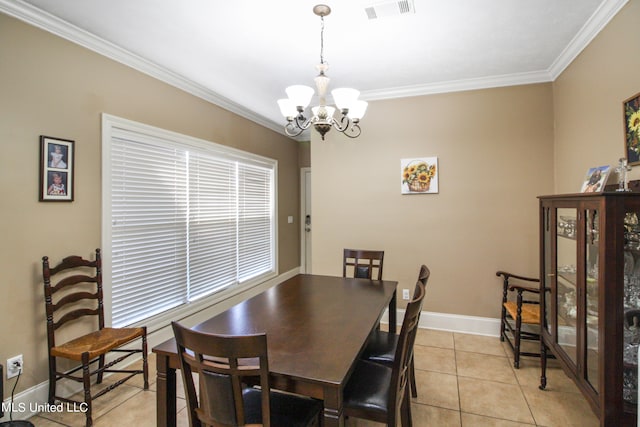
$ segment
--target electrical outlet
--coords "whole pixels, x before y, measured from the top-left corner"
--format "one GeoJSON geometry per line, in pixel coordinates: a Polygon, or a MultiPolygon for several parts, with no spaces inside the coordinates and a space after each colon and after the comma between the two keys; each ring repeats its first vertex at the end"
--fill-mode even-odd
{"type": "Polygon", "coordinates": [[[402,296],[404,301],[405,300],[409,300],[410,298],[409,289],[403,289],[402,296]]]}
{"type": "Polygon", "coordinates": [[[23,363],[23,355],[19,355],[14,357],[7,360],[6,373],[7,379],[9,379],[18,376],[24,368],[23,363]]]}

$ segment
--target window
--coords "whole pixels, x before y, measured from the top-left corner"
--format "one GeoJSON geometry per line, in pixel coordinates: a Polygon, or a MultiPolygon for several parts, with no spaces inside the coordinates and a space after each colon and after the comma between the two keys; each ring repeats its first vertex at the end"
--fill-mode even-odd
{"type": "Polygon", "coordinates": [[[167,311],[211,296],[219,291],[245,285],[250,286],[276,274],[275,201],[274,185],[277,168],[276,161],[216,144],[109,116],[103,115],[103,244],[105,255],[104,282],[112,285],[104,292],[110,296],[111,324],[116,327],[130,325],[167,311]]]}

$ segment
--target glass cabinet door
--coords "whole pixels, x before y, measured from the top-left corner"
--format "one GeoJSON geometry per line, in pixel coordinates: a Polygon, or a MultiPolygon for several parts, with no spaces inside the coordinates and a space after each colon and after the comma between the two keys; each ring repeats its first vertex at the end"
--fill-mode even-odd
{"type": "Polygon", "coordinates": [[[552,335],[552,326],[555,322],[551,322],[552,308],[551,290],[555,274],[552,263],[551,236],[556,231],[551,229],[552,221],[551,212],[555,210],[547,206],[543,208],[543,218],[542,216],[543,226],[542,233],[544,234],[543,239],[544,248],[543,249],[544,252],[543,277],[540,279],[544,280],[544,288],[545,292],[544,297],[544,318],[542,319],[543,325],[549,335],[552,335]]]}
{"type": "Polygon", "coordinates": [[[577,365],[577,338],[578,334],[577,321],[577,249],[577,208],[558,208],[557,212],[556,249],[557,262],[556,283],[557,289],[555,302],[557,315],[557,342],[573,363],[577,365]]]}
{"type": "Polygon", "coordinates": [[[634,406],[637,402],[638,386],[637,371],[638,360],[637,355],[640,342],[640,227],[639,223],[640,212],[627,212],[624,219],[624,305],[624,324],[623,331],[624,335],[623,362],[623,399],[634,406]]]}
{"type": "Polygon", "coordinates": [[[599,392],[598,373],[599,352],[598,348],[599,290],[600,283],[599,266],[599,213],[597,209],[590,209],[585,211],[585,257],[586,297],[586,311],[585,315],[586,329],[586,370],[587,380],[597,393],[599,392]]]}

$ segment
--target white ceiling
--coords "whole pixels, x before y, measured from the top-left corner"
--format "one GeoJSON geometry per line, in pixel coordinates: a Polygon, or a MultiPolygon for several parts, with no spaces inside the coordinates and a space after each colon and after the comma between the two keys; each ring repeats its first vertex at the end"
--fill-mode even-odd
{"type": "MultiPolygon", "coordinates": [[[[292,84],[312,85],[320,55],[320,19],[311,10],[320,0],[278,0],[273,2],[248,0],[0,0],[0,11],[45,29],[177,86],[280,132],[284,123],[276,103],[276,99],[286,97],[283,89],[292,84]]],[[[330,88],[353,87],[362,91],[361,99],[372,100],[470,89],[553,81],[628,0],[414,0],[415,13],[368,20],[364,7],[381,4],[378,0],[327,1],[333,12],[325,19],[324,56],[329,65],[330,88]]]]}

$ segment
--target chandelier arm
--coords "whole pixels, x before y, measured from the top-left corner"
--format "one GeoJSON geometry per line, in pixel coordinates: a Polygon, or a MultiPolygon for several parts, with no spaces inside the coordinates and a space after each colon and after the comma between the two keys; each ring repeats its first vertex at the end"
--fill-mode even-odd
{"type": "Polygon", "coordinates": [[[359,123],[354,123],[349,127],[348,131],[343,131],[343,134],[350,138],[357,138],[361,133],[361,129],[359,125],[359,123]]]}
{"type": "Polygon", "coordinates": [[[292,122],[290,120],[284,127],[285,134],[290,137],[296,137],[300,135],[305,130],[298,127],[294,126],[292,122]]]}
{"type": "Polygon", "coordinates": [[[294,118],[295,124],[296,127],[301,129],[304,130],[308,129],[311,123],[311,118],[309,119],[305,118],[302,114],[300,114],[294,118]]]}
{"type": "Polygon", "coordinates": [[[346,136],[350,138],[357,138],[361,133],[361,129],[359,125],[359,121],[352,120],[346,115],[342,115],[339,121],[333,119],[333,127],[338,131],[342,133],[346,136]]]}
{"type": "Polygon", "coordinates": [[[332,121],[333,127],[340,132],[344,132],[351,127],[353,122],[352,121],[347,115],[344,114],[341,116],[339,121],[334,119],[332,121]]]}
{"type": "Polygon", "coordinates": [[[286,134],[291,137],[295,137],[298,136],[307,129],[308,129],[311,124],[312,120],[310,119],[306,119],[303,114],[300,114],[294,118],[290,118],[284,128],[286,134]]]}

